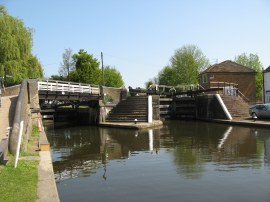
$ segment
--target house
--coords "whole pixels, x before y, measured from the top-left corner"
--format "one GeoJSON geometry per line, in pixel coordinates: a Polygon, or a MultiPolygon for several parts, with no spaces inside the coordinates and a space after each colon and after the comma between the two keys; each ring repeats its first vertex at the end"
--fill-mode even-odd
{"type": "MultiPolygon", "coordinates": [[[[225,85],[228,86],[238,87],[238,91],[239,93],[244,95],[250,103],[256,100],[256,85],[255,81],[256,71],[250,68],[229,60],[225,61],[211,66],[207,69],[201,73],[199,75],[199,84],[205,88],[210,88],[214,85],[213,84],[217,85],[215,87],[219,86],[219,87],[223,85],[225,88],[225,85]]],[[[270,79],[269,81],[269,91],[270,89],[270,79]]]]}
{"type": "Polygon", "coordinates": [[[263,87],[263,91],[264,103],[270,103],[270,66],[264,70],[263,73],[263,82],[264,80],[263,87]]]}

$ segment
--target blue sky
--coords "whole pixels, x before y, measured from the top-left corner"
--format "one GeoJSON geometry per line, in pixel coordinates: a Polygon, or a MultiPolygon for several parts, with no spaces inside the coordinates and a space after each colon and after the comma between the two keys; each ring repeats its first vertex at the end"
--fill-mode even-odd
{"type": "Polygon", "coordinates": [[[197,45],[212,63],[221,62],[228,59],[233,60],[235,56],[244,53],[257,53],[265,69],[270,65],[270,0],[264,0],[75,0],[0,0],[0,4],[4,5],[10,14],[23,20],[26,26],[34,30],[33,39],[33,52],[39,59],[43,66],[46,77],[58,73],[58,69],[62,60],[62,55],[66,48],[71,48],[74,54],[82,48],[99,60],[102,50],[104,57],[104,64],[115,67],[122,74],[126,87],[144,87],[144,83],[157,75],[162,68],[167,65],[175,50],[189,44],[197,45]]]}

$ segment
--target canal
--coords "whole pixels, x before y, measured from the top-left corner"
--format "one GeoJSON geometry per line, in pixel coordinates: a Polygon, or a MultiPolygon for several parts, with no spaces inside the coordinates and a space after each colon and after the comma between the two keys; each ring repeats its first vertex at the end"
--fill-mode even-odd
{"type": "Polygon", "coordinates": [[[45,128],[51,147],[54,171],[59,195],[61,201],[107,201],[114,202],[123,201],[132,202],[145,201],[150,202],[169,201],[211,201],[215,202],[240,201],[246,202],[251,201],[270,201],[270,136],[269,129],[237,126],[204,122],[188,121],[166,121],[163,127],[139,131],[126,129],[104,128],[93,126],[76,126],[56,125],[45,121],[45,128]]]}

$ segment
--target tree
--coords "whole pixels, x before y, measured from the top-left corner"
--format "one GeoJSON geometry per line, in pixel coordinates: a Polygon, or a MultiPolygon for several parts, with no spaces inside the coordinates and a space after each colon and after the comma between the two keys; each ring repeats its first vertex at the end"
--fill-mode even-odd
{"type": "Polygon", "coordinates": [[[100,84],[101,80],[101,71],[99,68],[99,64],[98,60],[88,53],[82,49],[77,53],[79,54],[75,54],[71,57],[74,59],[75,63],[75,68],[76,68],[74,72],[76,72],[77,73],[72,73],[72,78],[76,80],[74,80],[72,81],[79,82],[93,84],[100,84]]]}
{"type": "Polygon", "coordinates": [[[171,66],[175,74],[173,81],[173,85],[184,84],[194,84],[198,83],[198,77],[199,73],[206,69],[209,65],[209,61],[206,57],[198,47],[194,45],[187,45],[175,51],[175,53],[172,57],[170,61],[171,62],[171,66]]]}
{"type": "Polygon", "coordinates": [[[198,47],[194,45],[186,45],[188,46],[184,46],[181,48],[176,50],[173,56],[171,57],[170,62],[171,64],[163,68],[159,73],[158,78],[159,84],[168,85],[172,85],[174,86],[182,84],[194,84],[198,83],[198,77],[199,73],[206,69],[209,65],[209,61],[206,57],[198,47]]]}
{"type": "Polygon", "coordinates": [[[235,57],[234,61],[240,64],[248,67],[256,71],[257,73],[255,78],[256,80],[256,96],[257,98],[261,98],[262,96],[263,76],[262,71],[263,66],[261,62],[260,61],[259,56],[256,54],[254,54],[250,53],[249,55],[245,53],[242,53],[242,54],[235,57]]]}
{"type": "Polygon", "coordinates": [[[169,66],[166,66],[159,72],[158,77],[159,79],[158,80],[160,85],[177,85],[177,80],[176,82],[175,77],[176,73],[174,68],[173,70],[173,68],[169,66]]]}
{"type": "Polygon", "coordinates": [[[64,79],[66,76],[67,80],[69,80],[69,76],[70,72],[74,70],[74,65],[75,65],[74,61],[72,57],[72,51],[69,47],[68,49],[65,49],[65,51],[62,56],[63,60],[63,63],[60,64],[59,72],[60,76],[62,76],[64,79]]]}
{"type": "Polygon", "coordinates": [[[121,75],[119,71],[117,71],[114,67],[106,66],[104,70],[104,78],[105,86],[112,87],[122,87],[124,86],[124,82],[121,75]]]}
{"type": "Polygon", "coordinates": [[[31,54],[32,42],[32,30],[25,27],[23,21],[20,20],[9,15],[3,6],[0,5],[0,67],[0,76],[9,75],[13,76],[8,80],[6,85],[19,84],[23,79],[30,78],[38,78],[43,77],[43,71],[41,66],[37,58],[31,54]]]}

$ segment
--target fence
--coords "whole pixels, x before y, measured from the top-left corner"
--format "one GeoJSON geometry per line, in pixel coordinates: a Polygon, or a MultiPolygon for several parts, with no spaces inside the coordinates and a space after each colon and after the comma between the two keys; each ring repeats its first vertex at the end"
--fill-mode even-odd
{"type": "Polygon", "coordinates": [[[66,93],[66,92],[73,93],[87,93],[95,95],[100,95],[100,91],[99,86],[95,85],[68,82],[59,81],[55,81],[49,80],[44,81],[40,80],[42,81],[38,81],[38,90],[43,91],[50,91],[66,93]]]}

